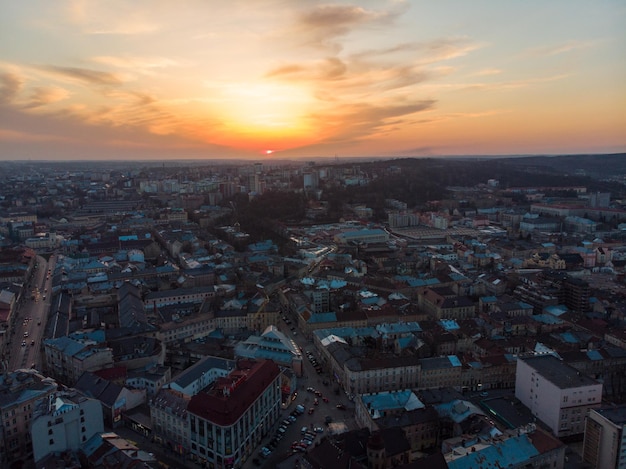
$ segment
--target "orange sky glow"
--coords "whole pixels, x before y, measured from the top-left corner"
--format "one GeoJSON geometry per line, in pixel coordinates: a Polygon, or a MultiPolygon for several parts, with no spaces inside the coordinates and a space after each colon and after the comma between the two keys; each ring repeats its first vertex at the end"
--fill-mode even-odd
{"type": "Polygon", "coordinates": [[[0,17],[0,159],[292,158],[368,156],[399,157],[411,156],[606,153],[626,151],[626,33],[626,3],[614,0],[530,0],[526,2],[393,0],[361,1],[233,0],[226,2],[195,0],[113,0],[105,2],[86,0],[5,2],[0,17]]]}

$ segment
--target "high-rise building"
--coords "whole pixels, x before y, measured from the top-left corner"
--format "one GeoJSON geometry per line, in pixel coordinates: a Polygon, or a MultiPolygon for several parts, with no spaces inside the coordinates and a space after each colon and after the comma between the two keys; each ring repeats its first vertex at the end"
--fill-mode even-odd
{"type": "Polygon", "coordinates": [[[228,469],[239,466],[252,455],[252,453],[279,417],[281,407],[280,370],[272,360],[238,360],[236,369],[226,376],[218,379],[210,386],[192,397],[187,407],[190,428],[191,454],[194,459],[204,465],[218,469],[228,469]]]}
{"type": "Polygon", "coordinates": [[[611,469],[626,469],[626,405],[602,409],[592,409],[587,417],[585,428],[583,450],[583,460],[594,468],[611,469]]]}

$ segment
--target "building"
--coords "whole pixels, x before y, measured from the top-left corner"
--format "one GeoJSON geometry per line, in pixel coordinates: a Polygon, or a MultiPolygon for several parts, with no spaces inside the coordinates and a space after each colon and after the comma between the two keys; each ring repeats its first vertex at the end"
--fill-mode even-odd
{"type": "Polygon", "coordinates": [[[51,394],[48,399],[41,402],[34,414],[31,430],[34,462],[38,462],[50,453],[61,452],[69,450],[76,451],[89,439],[95,434],[104,431],[104,426],[102,409],[99,401],[84,397],[73,390],[51,394]]]}
{"type": "Polygon", "coordinates": [[[431,406],[426,407],[412,391],[406,390],[359,395],[355,400],[355,420],[360,428],[366,427],[372,432],[389,428],[397,427],[401,428],[413,452],[433,449],[437,446],[440,429],[440,418],[436,410],[431,406]]]}
{"type": "Polygon", "coordinates": [[[34,370],[19,370],[14,372],[0,374],[0,467],[9,467],[12,463],[32,457],[33,453],[32,439],[30,429],[31,422],[36,408],[47,401],[57,388],[57,384],[52,379],[44,377],[34,370]]]}
{"type": "Polygon", "coordinates": [[[85,371],[95,371],[105,368],[112,367],[114,362],[112,349],[105,343],[105,330],[88,332],[76,332],[63,337],[47,339],[43,342],[46,368],[49,375],[67,385],[73,386],[85,371]]]}
{"type": "Polygon", "coordinates": [[[238,360],[236,369],[226,376],[217,380],[211,385],[192,397],[187,407],[190,429],[191,457],[201,464],[220,469],[228,469],[239,466],[250,457],[279,417],[281,408],[280,370],[276,364],[270,360],[259,361],[247,360],[238,360]]]}
{"type": "Polygon", "coordinates": [[[358,244],[359,243],[385,243],[389,241],[389,235],[384,229],[361,229],[363,230],[348,231],[338,234],[333,238],[336,243],[344,245],[352,243],[358,244]]]}
{"type": "Polygon", "coordinates": [[[190,397],[196,394],[219,378],[227,376],[236,366],[236,361],[212,356],[205,356],[196,363],[179,374],[169,383],[163,387],[168,388],[190,397]]]}
{"type": "Polygon", "coordinates": [[[602,409],[591,409],[586,419],[583,450],[583,460],[594,468],[617,469],[626,469],[626,405],[602,409]]]}
{"type": "Polygon", "coordinates": [[[585,419],[589,411],[600,406],[602,397],[602,384],[586,376],[553,355],[546,354],[518,358],[515,388],[515,395],[534,415],[548,426],[556,437],[561,438],[583,433],[585,425],[585,419]]]}
{"type": "Polygon", "coordinates": [[[150,418],[152,430],[152,436],[155,441],[167,447],[178,454],[183,455],[187,454],[190,447],[190,443],[189,426],[187,416],[187,406],[191,397],[180,392],[170,389],[162,389],[155,398],[150,400],[150,418]]]}
{"type": "Polygon", "coordinates": [[[104,421],[107,426],[113,428],[123,425],[122,414],[146,402],[146,389],[130,389],[119,385],[111,381],[104,379],[93,373],[85,372],[76,383],[75,387],[77,391],[89,398],[97,399],[101,405],[104,421]]]}

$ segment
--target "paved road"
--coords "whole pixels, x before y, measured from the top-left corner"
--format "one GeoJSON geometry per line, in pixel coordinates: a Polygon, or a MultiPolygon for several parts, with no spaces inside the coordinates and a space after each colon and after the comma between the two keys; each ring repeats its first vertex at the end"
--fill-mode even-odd
{"type": "Polygon", "coordinates": [[[298,395],[295,401],[291,402],[288,408],[283,411],[278,421],[253,456],[243,465],[243,469],[252,469],[256,467],[251,460],[258,458],[265,469],[273,467],[291,453],[291,443],[302,440],[301,428],[305,426],[309,428],[320,427],[324,429],[324,433],[317,435],[314,444],[327,435],[328,429],[324,422],[326,415],[331,416],[334,423],[341,422],[345,423],[348,430],[356,429],[356,424],[354,418],[354,405],[341,390],[337,396],[334,391],[333,385],[326,369],[323,374],[318,374],[306,355],[307,351],[311,351],[319,362],[319,357],[315,351],[314,345],[305,339],[300,332],[295,336],[286,323],[282,319],[279,325],[282,332],[292,339],[304,352],[304,370],[303,377],[298,379],[298,395]],[[282,422],[295,408],[299,404],[303,405],[307,411],[302,415],[298,417],[296,422],[288,426],[285,435],[272,453],[267,459],[263,459],[259,454],[260,447],[267,445],[271,441],[282,422]],[[318,396],[318,406],[314,405],[315,394],[305,390],[310,386],[329,399],[328,403],[324,402],[322,398],[318,396]],[[337,409],[336,404],[343,404],[347,410],[337,409]],[[307,413],[310,408],[314,409],[312,414],[307,413]],[[325,380],[330,383],[327,385],[322,384],[325,380]]]}
{"type": "Polygon", "coordinates": [[[52,285],[52,276],[48,274],[48,269],[53,269],[54,259],[51,264],[38,255],[37,260],[38,267],[34,270],[31,280],[25,286],[26,290],[15,311],[15,316],[12,322],[10,343],[7,347],[8,365],[9,370],[34,367],[39,369],[41,364],[40,347],[50,306],[50,293],[52,285]]]}

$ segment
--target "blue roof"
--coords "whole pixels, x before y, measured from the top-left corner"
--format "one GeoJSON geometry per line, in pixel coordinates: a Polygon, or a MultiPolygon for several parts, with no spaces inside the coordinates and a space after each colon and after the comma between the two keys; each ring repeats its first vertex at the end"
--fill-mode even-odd
{"type": "Polygon", "coordinates": [[[493,296],[483,296],[485,297],[480,297],[480,301],[484,302],[482,303],[488,303],[486,302],[493,303],[498,302],[497,297],[493,296]]]}
{"type": "Polygon", "coordinates": [[[593,361],[599,360],[603,360],[604,357],[602,355],[599,351],[594,349],[595,350],[588,350],[586,353],[589,359],[593,361]]]}
{"type": "Polygon", "coordinates": [[[458,367],[462,366],[460,361],[458,357],[455,355],[449,355],[448,358],[453,367],[458,367]]]}
{"type": "Polygon", "coordinates": [[[477,468],[490,469],[494,469],[510,467],[518,467],[532,458],[540,454],[539,452],[533,445],[526,434],[513,437],[475,452],[469,452],[464,456],[447,462],[449,469],[473,469],[477,468]]]}
{"type": "Polygon", "coordinates": [[[306,322],[311,323],[315,323],[336,322],[337,320],[336,313],[332,312],[328,312],[326,313],[318,313],[312,314],[308,321],[306,322]]]}
{"type": "Polygon", "coordinates": [[[459,330],[460,328],[459,324],[454,320],[448,319],[443,319],[439,321],[439,323],[444,329],[448,331],[453,330],[459,330]]]}

